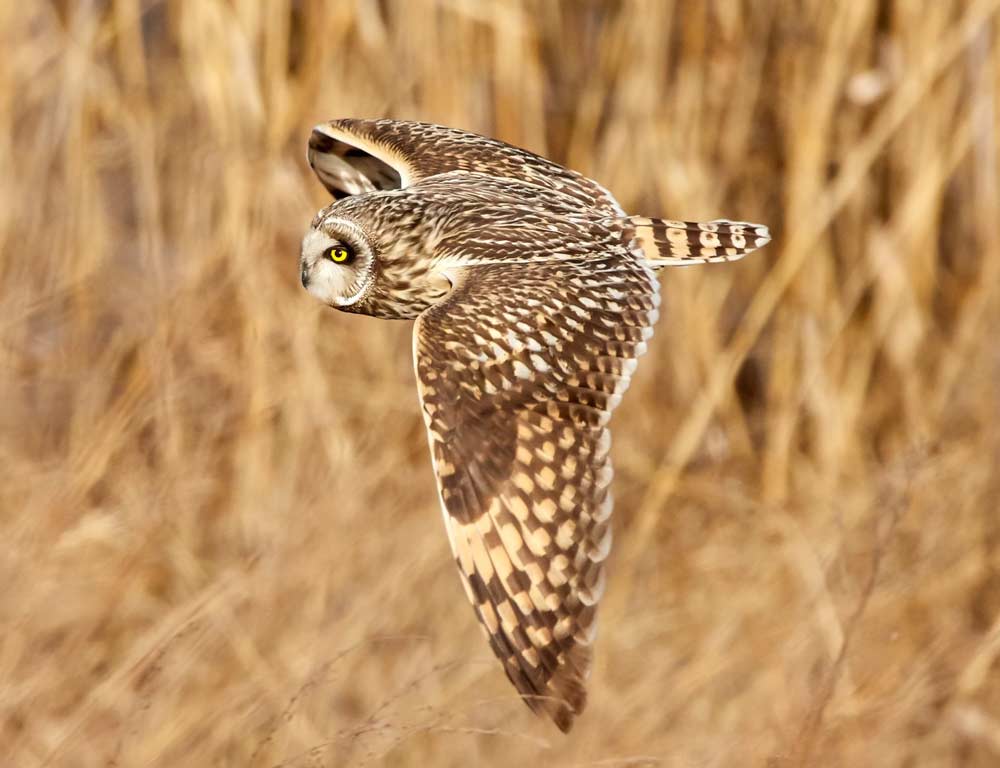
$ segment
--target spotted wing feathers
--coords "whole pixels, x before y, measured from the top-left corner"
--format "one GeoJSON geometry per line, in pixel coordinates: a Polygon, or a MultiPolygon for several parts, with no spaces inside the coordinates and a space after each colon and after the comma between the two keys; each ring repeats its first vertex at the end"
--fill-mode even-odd
{"type": "Polygon", "coordinates": [[[308,160],[320,180],[336,199],[366,192],[407,187],[431,176],[458,170],[476,172],[502,178],[515,179],[545,190],[559,192],[572,198],[583,208],[601,215],[616,216],[624,213],[609,192],[595,182],[540,156],[497,140],[457,129],[419,122],[390,120],[340,119],[315,126],[309,139],[308,160]]]}
{"type": "Polygon", "coordinates": [[[633,238],[633,249],[642,253],[647,263],[654,269],[672,266],[734,261],[767,244],[771,240],[767,227],[754,223],[717,220],[706,222],[684,222],[633,216],[621,219],[627,238],[633,238]]]}
{"type": "Polygon", "coordinates": [[[419,317],[413,335],[418,386],[448,534],[467,594],[507,675],[531,708],[548,714],[564,732],[584,707],[598,601],[604,588],[604,563],[612,541],[608,418],[627,387],[638,356],[643,353],[657,315],[658,296],[655,276],[625,249],[606,257],[463,266],[452,270],[453,293],[419,317]]]}

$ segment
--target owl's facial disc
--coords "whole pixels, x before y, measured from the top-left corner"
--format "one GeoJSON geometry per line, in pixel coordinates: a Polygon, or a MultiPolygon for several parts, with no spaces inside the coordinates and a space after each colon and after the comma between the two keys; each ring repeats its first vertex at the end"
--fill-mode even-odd
{"type": "Polygon", "coordinates": [[[300,264],[302,285],[313,295],[328,305],[335,307],[347,307],[361,300],[369,288],[373,275],[374,258],[368,239],[360,227],[347,220],[323,220],[319,226],[310,230],[303,239],[300,264]]]}

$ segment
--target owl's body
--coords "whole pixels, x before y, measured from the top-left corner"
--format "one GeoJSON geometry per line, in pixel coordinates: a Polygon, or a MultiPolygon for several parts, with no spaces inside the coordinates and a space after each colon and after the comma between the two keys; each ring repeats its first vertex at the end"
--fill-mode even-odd
{"type": "Polygon", "coordinates": [[[441,281],[434,276],[451,269],[479,264],[535,261],[557,243],[561,252],[548,253],[546,260],[569,255],[588,256],[612,251],[626,256],[627,248],[618,229],[594,220],[570,197],[551,191],[543,202],[537,200],[538,188],[513,180],[497,178],[476,172],[451,171],[398,191],[381,191],[344,199],[321,212],[313,223],[314,230],[321,230],[326,219],[349,219],[361,227],[378,246],[377,275],[363,297],[343,310],[391,319],[413,319],[440,299],[441,281]]]}
{"type": "Polygon", "coordinates": [[[626,216],[612,196],[594,181],[530,153],[490,139],[447,128],[409,122],[344,120],[317,126],[310,140],[310,163],[337,200],[318,214],[302,244],[302,283],[315,296],[338,309],[392,319],[414,318],[414,354],[417,380],[446,527],[467,594],[509,678],[534,710],[547,712],[564,731],[583,709],[597,604],[604,587],[604,564],[612,539],[608,418],[624,393],[658,315],[657,269],[669,265],[735,260],[769,240],[764,226],[724,221],[696,224],[626,216]]]}

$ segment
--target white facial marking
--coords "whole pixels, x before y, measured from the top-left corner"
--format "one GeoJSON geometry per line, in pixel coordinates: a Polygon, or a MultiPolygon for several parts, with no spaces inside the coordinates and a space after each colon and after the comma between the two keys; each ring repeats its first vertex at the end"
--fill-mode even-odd
{"type": "Polygon", "coordinates": [[[335,238],[318,229],[311,229],[305,236],[302,243],[300,267],[303,285],[314,296],[330,306],[348,306],[358,301],[365,294],[370,278],[370,255],[355,245],[356,238],[335,238]],[[327,249],[338,244],[346,245],[354,251],[355,257],[350,263],[342,264],[335,263],[324,256],[327,249]]]}

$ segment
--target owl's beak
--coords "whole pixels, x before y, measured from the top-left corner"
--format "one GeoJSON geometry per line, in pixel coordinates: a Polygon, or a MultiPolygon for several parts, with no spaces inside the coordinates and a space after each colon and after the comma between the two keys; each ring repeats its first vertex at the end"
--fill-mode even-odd
{"type": "Polygon", "coordinates": [[[300,268],[300,278],[303,288],[308,289],[311,280],[308,269],[304,261],[303,261],[300,268]]]}

